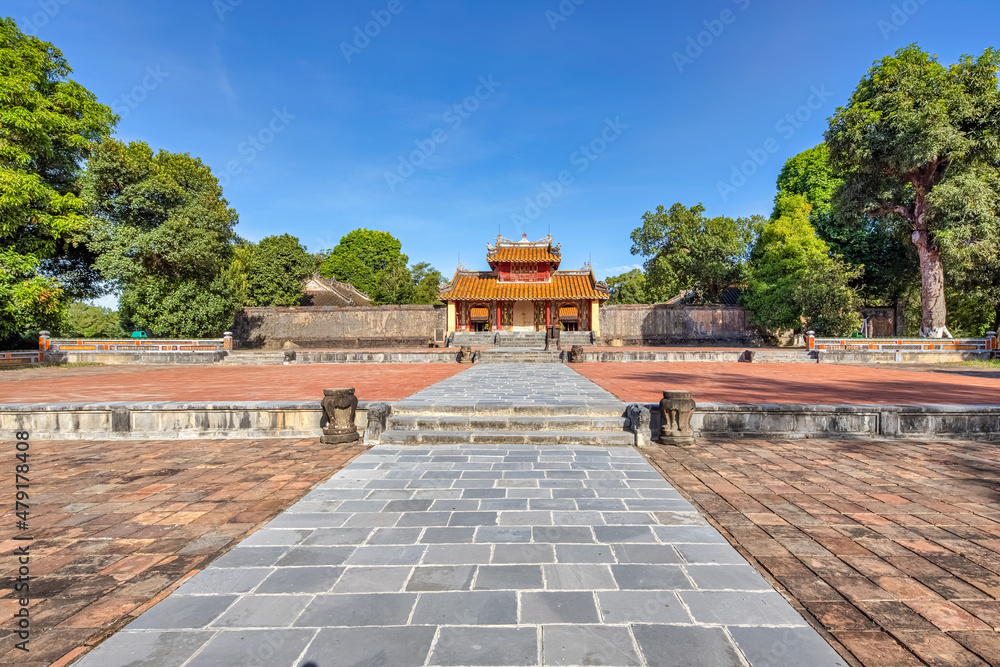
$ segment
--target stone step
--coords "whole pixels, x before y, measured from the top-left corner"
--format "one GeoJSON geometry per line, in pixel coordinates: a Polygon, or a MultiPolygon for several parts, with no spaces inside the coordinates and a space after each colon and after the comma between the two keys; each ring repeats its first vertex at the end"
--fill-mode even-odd
{"type": "Polygon", "coordinates": [[[518,349],[506,348],[495,348],[479,351],[477,359],[477,363],[559,363],[563,360],[559,350],[552,349],[548,350],[529,348],[518,349]]]}
{"type": "Polygon", "coordinates": [[[389,430],[382,433],[381,444],[400,445],[495,444],[501,445],[512,444],[543,445],[572,444],[603,446],[630,446],[634,444],[634,434],[627,432],[599,431],[595,432],[581,431],[449,431],[389,430]]]}
{"type": "Polygon", "coordinates": [[[752,363],[818,363],[818,354],[814,351],[792,350],[753,350],[752,363]]]}
{"type": "Polygon", "coordinates": [[[544,404],[477,401],[466,404],[453,403],[437,405],[431,402],[423,402],[415,400],[407,400],[393,404],[391,419],[401,416],[432,417],[448,416],[465,417],[539,417],[543,418],[556,417],[599,417],[620,418],[624,416],[625,404],[617,401],[564,403],[552,402],[544,404]]]}
{"type": "Polygon", "coordinates": [[[289,353],[283,350],[275,351],[230,351],[226,356],[219,364],[228,366],[241,365],[282,365],[294,361],[295,356],[293,352],[289,353]]]}
{"type": "Polygon", "coordinates": [[[620,432],[624,430],[625,419],[621,416],[601,417],[581,415],[577,416],[517,416],[441,415],[394,415],[388,420],[388,430],[415,431],[415,430],[492,432],[503,431],[525,432],[540,431],[557,431],[620,432]]]}

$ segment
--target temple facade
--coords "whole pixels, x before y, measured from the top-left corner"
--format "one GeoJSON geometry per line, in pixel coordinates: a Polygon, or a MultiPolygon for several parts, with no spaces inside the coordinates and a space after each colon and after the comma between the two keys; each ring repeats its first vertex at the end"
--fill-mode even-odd
{"type": "Polygon", "coordinates": [[[514,241],[498,236],[495,243],[487,246],[487,260],[491,271],[470,271],[460,266],[451,282],[442,286],[438,297],[447,303],[448,328],[452,331],[543,331],[548,325],[559,324],[563,330],[600,332],[599,306],[611,296],[606,283],[596,281],[591,268],[586,265],[582,270],[558,270],[561,259],[560,245],[552,243],[551,235],[532,243],[524,234],[520,241],[514,241]]]}

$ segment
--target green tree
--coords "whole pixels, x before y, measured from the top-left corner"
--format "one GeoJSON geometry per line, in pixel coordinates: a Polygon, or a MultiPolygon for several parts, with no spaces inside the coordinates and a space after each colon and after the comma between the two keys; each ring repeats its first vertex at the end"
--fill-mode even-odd
{"type": "Polygon", "coordinates": [[[373,305],[413,304],[416,290],[412,274],[404,261],[395,261],[381,271],[378,275],[378,281],[373,292],[369,293],[373,305]]]}
{"type": "Polygon", "coordinates": [[[65,320],[60,329],[62,335],[70,337],[95,338],[115,338],[123,335],[118,317],[118,313],[105,307],[89,305],[81,302],[73,302],[68,307],[65,320]]]}
{"type": "Polygon", "coordinates": [[[412,303],[419,304],[432,304],[439,303],[438,296],[438,290],[443,278],[442,274],[426,262],[415,263],[409,268],[414,286],[414,291],[412,303]]]}
{"type": "Polygon", "coordinates": [[[646,290],[646,278],[641,269],[635,268],[625,273],[609,277],[606,281],[612,294],[606,303],[610,304],[635,304],[650,303],[646,290]]]}
{"type": "Polygon", "coordinates": [[[673,297],[681,290],[693,290],[695,302],[719,303],[723,289],[743,282],[745,262],[752,243],[764,220],[761,216],[734,219],[723,216],[708,218],[703,216],[705,209],[701,204],[688,208],[676,202],[669,210],[659,205],[655,212],[647,211],[643,216],[643,224],[631,233],[632,254],[645,257],[646,293],[651,300],[662,301],[673,297]]]}
{"type": "Polygon", "coordinates": [[[996,257],[1000,243],[997,218],[1000,153],[1000,98],[996,84],[1000,52],[989,48],[977,60],[967,55],[948,68],[913,44],[875,63],[853,93],[846,107],[838,108],[825,135],[836,174],[845,180],[838,192],[837,205],[847,215],[871,218],[887,229],[902,228],[909,232],[919,258],[921,281],[921,336],[939,337],[945,334],[947,318],[944,253],[972,257],[996,257]]]}
{"type": "Polygon", "coordinates": [[[73,72],[60,50],[50,43],[23,34],[11,18],[0,18],[0,339],[13,339],[31,329],[56,327],[68,297],[94,295],[100,290],[86,264],[89,259],[82,245],[88,228],[85,203],[79,198],[78,176],[83,162],[88,158],[92,145],[110,136],[117,119],[109,107],[98,103],[94,94],[67,77],[73,72]]]}
{"type": "Polygon", "coordinates": [[[812,207],[810,221],[819,237],[828,243],[833,253],[842,256],[847,263],[864,271],[852,283],[868,304],[893,305],[908,292],[912,284],[919,281],[919,266],[914,248],[897,227],[888,227],[868,216],[849,215],[840,211],[835,205],[836,194],[844,181],[834,175],[827,144],[821,143],[794,156],[787,161],[778,176],[775,202],[787,194],[801,194],[812,207]]]}
{"type": "Polygon", "coordinates": [[[247,304],[251,306],[294,306],[300,304],[303,293],[303,283],[312,273],[315,267],[315,260],[299,242],[298,238],[287,234],[266,237],[253,247],[247,273],[247,304]]]}
{"type": "Polygon", "coordinates": [[[99,255],[95,264],[102,274],[120,293],[119,313],[125,326],[151,330],[156,336],[187,337],[218,335],[230,326],[243,298],[232,271],[233,243],[238,240],[233,229],[239,217],[224,198],[217,179],[198,158],[161,151],[156,154],[143,142],[124,143],[109,139],[96,147],[88,164],[84,192],[96,221],[90,246],[99,255]]]}
{"type": "Polygon", "coordinates": [[[797,332],[812,330],[821,335],[845,335],[857,329],[861,323],[858,314],[861,299],[848,283],[859,271],[848,266],[838,257],[831,257],[826,243],[818,237],[809,220],[811,207],[802,195],[784,195],[777,203],[776,216],[766,223],[752,252],[748,291],[743,296],[744,303],[750,311],[753,323],[771,332],[791,329],[797,332]]]}
{"type": "MultiPolygon", "coordinates": [[[[402,262],[404,268],[409,259],[401,253],[401,242],[387,232],[364,229],[356,229],[343,236],[320,265],[319,272],[325,277],[333,277],[342,282],[348,282],[356,288],[370,295],[374,294],[379,285],[382,272],[392,265],[402,262]]],[[[396,269],[396,275],[402,273],[396,269]]]]}

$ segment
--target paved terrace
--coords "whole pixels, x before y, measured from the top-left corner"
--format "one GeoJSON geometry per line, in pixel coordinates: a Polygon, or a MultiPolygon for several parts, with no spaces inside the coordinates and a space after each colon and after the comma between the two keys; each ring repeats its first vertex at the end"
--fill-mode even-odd
{"type": "MultiPolygon", "coordinates": [[[[471,368],[461,364],[317,364],[227,367],[207,366],[105,366],[0,370],[0,403],[139,401],[179,401],[320,400],[324,387],[355,386],[360,400],[398,400],[471,368]]],[[[956,368],[879,366],[875,367],[795,363],[756,364],[740,363],[702,363],[579,363],[570,366],[623,401],[658,402],[665,387],[692,389],[697,400],[712,402],[775,402],[792,403],[977,404],[1000,403],[1000,373],[998,369],[963,367],[956,368]]],[[[480,385],[474,389],[488,393],[491,387],[480,385]]]]}
{"type": "Polygon", "coordinates": [[[374,447],[77,663],[82,667],[111,667],[129,665],[393,665],[685,665],[734,666],[774,664],[825,666],[846,664],[804,620],[635,449],[553,446],[442,446],[431,448],[374,447]]]}

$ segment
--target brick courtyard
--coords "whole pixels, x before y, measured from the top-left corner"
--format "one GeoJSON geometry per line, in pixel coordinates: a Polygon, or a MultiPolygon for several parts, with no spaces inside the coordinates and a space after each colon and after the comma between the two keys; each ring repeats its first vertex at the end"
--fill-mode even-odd
{"type": "Polygon", "coordinates": [[[654,464],[715,523],[738,549],[774,580],[866,667],[1000,665],[1000,463],[1000,452],[995,444],[964,442],[889,442],[720,440],[700,443],[692,449],[660,448],[649,455],[654,464]]]}
{"type": "MultiPolygon", "coordinates": [[[[75,657],[149,608],[183,581],[239,542],[365,450],[361,447],[326,447],[313,440],[272,440],[242,441],[206,440],[199,441],[79,442],[32,441],[31,451],[30,553],[32,634],[29,654],[13,648],[15,640],[7,621],[0,632],[0,664],[43,667],[70,653],[75,657]]],[[[13,504],[5,504],[0,523],[0,574],[7,583],[17,570],[13,550],[25,542],[14,542],[13,504]]],[[[0,616],[9,619],[18,608],[12,586],[5,586],[0,601],[0,616]]],[[[13,443],[6,441],[3,450],[13,452],[13,443]]]]}
{"type": "MultiPolygon", "coordinates": [[[[1000,402],[1000,373],[995,369],[960,367],[874,367],[795,363],[749,364],[745,363],[613,362],[573,364],[572,368],[624,401],[659,402],[663,388],[692,389],[696,400],[708,402],[788,403],[987,404],[1000,402]]],[[[468,368],[456,363],[428,363],[424,364],[317,364],[227,367],[209,366],[99,366],[11,370],[0,372],[0,403],[122,401],[175,401],[320,400],[324,388],[353,385],[360,400],[399,400],[468,368]]]]}
{"type": "Polygon", "coordinates": [[[664,362],[622,363],[573,363],[574,369],[624,401],[659,402],[665,389],[683,389],[692,391],[695,400],[700,402],[854,404],[949,404],[968,405],[1000,403],[1000,373],[993,369],[945,365],[912,367],[864,366],[804,363],[712,363],[664,362]]]}
{"type": "Polygon", "coordinates": [[[247,366],[225,367],[203,365],[189,366],[97,366],[12,370],[0,372],[0,403],[134,401],[250,401],[321,400],[325,388],[354,386],[359,400],[398,400],[468,368],[457,363],[374,364],[305,364],[298,366],[247,366]]]}

